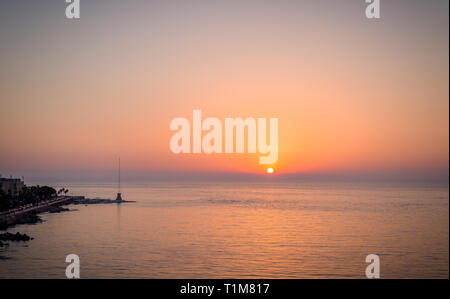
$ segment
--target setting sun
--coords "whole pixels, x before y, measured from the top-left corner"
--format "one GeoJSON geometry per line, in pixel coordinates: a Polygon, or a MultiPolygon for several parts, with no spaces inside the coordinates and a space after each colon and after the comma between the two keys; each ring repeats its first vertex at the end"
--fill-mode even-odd
{"type": "Polygon", "coordinates": [[[272,174],[274,171],[274,169],[272,168],[267,168],[267,172],[268,174],[272,174]]]}

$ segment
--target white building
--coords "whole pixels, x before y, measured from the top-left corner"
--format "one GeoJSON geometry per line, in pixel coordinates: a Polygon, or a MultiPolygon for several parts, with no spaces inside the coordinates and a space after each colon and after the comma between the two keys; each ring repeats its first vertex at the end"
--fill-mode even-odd
{"type": "Polygon", "coordinates": [[[11,193],[12,195],[16,195],[23,190],[24,185],[24,181],[20,179],[12,178],[0,178],[0,190],[1,190],[6,194],[11,193]]]}

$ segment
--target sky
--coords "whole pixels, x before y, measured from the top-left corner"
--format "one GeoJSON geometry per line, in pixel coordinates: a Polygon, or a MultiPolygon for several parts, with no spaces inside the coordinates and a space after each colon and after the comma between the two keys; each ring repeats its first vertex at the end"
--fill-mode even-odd
{"type": "Polygon", "coordinates": [[[169,142],[174,132],[169,130],[170,121],[178,116],[192,120],[192,109],[201,109],[203,117],[279,118],[279,159],[273,166],[277,174],[323,174],[398,173],[448,176],[449,156],[449,2],[445,0],[422,1],[410,0],[381,1],[381,18],[376,20],[365,18],[365,0],[200,1],[81,0],[81,19],[75,20],[65,19],[65,1],[2,0],[0,4],[0,174],[30,177],[100,177],[115,174],[118,156],[125,174],[137,176],[179,175],[191,172],[204,177],[214,173],[229,175],[264,173],[267,166],[260,165],[256,154],[208,154],[175,155],[170,151],[169,142]]]}

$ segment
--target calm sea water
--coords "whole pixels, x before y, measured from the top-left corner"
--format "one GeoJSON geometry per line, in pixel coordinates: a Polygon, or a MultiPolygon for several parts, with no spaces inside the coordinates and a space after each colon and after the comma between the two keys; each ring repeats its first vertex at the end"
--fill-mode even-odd
{"type": "MultiPolygon", "coordinates": [[[[148,184],[128,183],[123,190],[124,199],[138,201],[134,203],[108,205],[70,206],[74,211],[57,214],[42,214],[43,224],[18,226],[8,231],[26,233],[36,239],[26,243],[9,242],[9,247],[0,248],[0,278],[65,278],[65,256],[74,253],[80,256],[82,278],[365,278],[365,257],[369,254],[380,255],[382,278],[449,278],[449,186],[413,185],[397,185],[330,183],[231,183],[165,183],[161,182],[148,184]]],[[[100,197],[115,198],[116,184],[97,183],[83,184],[67,183],[61,185],[69,188],[72,194],[100,197]]]]}

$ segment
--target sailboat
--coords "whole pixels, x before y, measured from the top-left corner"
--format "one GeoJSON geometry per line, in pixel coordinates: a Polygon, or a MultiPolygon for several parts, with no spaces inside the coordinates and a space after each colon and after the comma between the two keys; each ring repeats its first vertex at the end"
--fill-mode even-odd
{"type": "Polygon", "coordinates": [[[116,202],[120,202],[124,201],[122,199],[120,187],[121,187],[120,184],[121,177],[120,174],[120,157],[119,159],[118,176],[118,191],[116,199],[116,202]]]}

